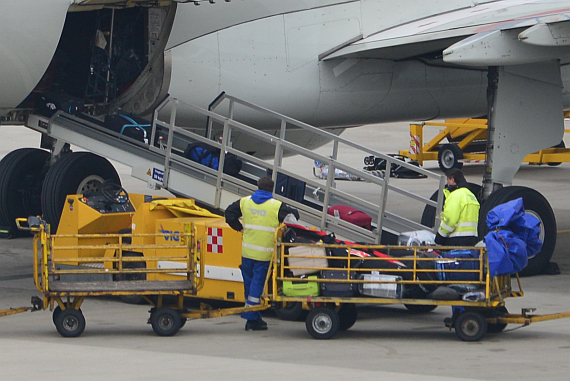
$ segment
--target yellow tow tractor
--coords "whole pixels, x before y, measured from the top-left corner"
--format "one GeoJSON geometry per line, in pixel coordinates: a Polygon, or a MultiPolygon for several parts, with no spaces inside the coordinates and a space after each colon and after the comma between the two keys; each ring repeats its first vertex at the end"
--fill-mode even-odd
{"type": "Polygon", "coordinates": [[[67,197],[56,234],[51,234],[49,225],[38,217],[17,220],[18,227],[36,232],[34,239],[34,281],[43,298],[32,297],[32,307],[27,307],[0,311],[0,317],[23,312],[49,309],[53,311],[53,321],[59,333],[66,337],[80,336],[85,327],[85,320],[80,307],[86,297],[109,295],[122,297],[131,302],[143,299],[152,305],[149,322],[156,333],[163,336],[173,335],[183,326],[187,319],[220,316],[242,312],[246,307],[215,310],[203,302],[199,311],[186,311],[183,298],[189,297],[204,300],[216,300],[244,304],[243,282],[239,268],[241,261],[241,234],[232,230],[221,217],[195,205],[194,201],[189,199],[160,198],[142,195],[128,195],[124,189],[111,184],[105,185],[101,193],[86,195],[71,195],[67,197]]]}
{"type": "MultiPolygon", "coordinates": [[[[426,122],[410,125],[410,150],[400,150],[399,154],[417,161],[420,165],[429,160],[437,160],[440,168],[445,172],[452,168],[461,168],[464,163],[483,163],[486,159],[487,119],[455,119],[448,120],[444,123],[426,122]],[[444,127],[430,142],[424,143],[424,126],[444,127]]],[[[524,162],[534,165],[541,165],[546,164],[550,166],[559,165],[563,162],[570,162],[570,150],[565,147],[564,140],[558,145],[526,156],[524,162]]]]}

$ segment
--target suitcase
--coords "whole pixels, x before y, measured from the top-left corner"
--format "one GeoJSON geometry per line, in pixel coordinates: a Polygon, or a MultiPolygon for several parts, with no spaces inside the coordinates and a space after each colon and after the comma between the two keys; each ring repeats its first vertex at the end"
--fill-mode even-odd
{"type": "MultiPolygon", "coordinates": [[[[359,286],[359,291],[362,295],[383,298],[398,299],[402,298],[404,288],[403,285],[395,283],[361,283],[359,286]]],[[[372,274],[364,274],[360,276],[360,279],[367,281],[388,281],[393,282],[402,280],[402,277],[398,276],[374,273],[372,274]]]]}
{"type": "Polygon", "coordinates": [[[148,121],[132,114],[114,114],[114,115],[105,115],[105,127],[120,134],[134,139],[143,143],[148,144],[150,135],[151,123],[148,121]]]}
{"type": "Polygon", "coordinates": [[[328,208],[327,213],[336,217],[339,217],[340,219],[369,230],[373,229],[372,228],[372,217],[367,214],[352,207],[345,205],[336,205],[328,208]]]}
{"type": "Polygon", "coordinates": [[[435,261],[435,268],[438,270],[437,275],[437,279],[444,281],[470,281],[479,279],[479,267],[480,263],[478,258],[480,251],[478,250],[461,250],[451,250],[448,252],[444,252],[444,258],[440,260],[435,261]],[[469,272],[452,272],[446,270],[472,270],[469,272]],[[454,259],[470,259],[468,260],[460,261],[454,259]]]}
{"type": "MultiPolygon", "coordinates": [[[[283,281],[283,294],[286,296],[319,296],[320,292],[319,283],[310,281],[306,282],[302,281],[283,281]]],[[[313,275],[306,278],[307,279],[317,279],[317,275],[313,275]]]]}
{"type": "Polygon", "coordinates": [[[294,276],[300,276],[319,272],[323,268],[328,268],[328,263],[325,248],[304,246],[297,246],[288,248],[289,254],[288,261],[289,267],[306,267],[304,268],[291,268],[290,270],[294,276]]]}
{"type": "MultiPolygon", "coordinates": [[[[356,284],[352,283],[327,283],[323,282],[321,285],[321,296],[333,296],[348,297],[357,295],[357,288],[356,284]]],[[[343,270],[322,270],[320,279],[348,280],[347,276],[348,272],[343,270]]],[[[356,279],[356,273],[351,271],[350,275],[350,279],[356,279]]]]}
{"type": "MultiPolygon", "coordinates": [[[[283,196],[292,200],[302,203],[304,199],[306,184],[305,182],[295,179],[278,172],[276,180],[275,193],[283,196]]],[[[271,176],[271,174],[268,175],[271,176]]]]}
{"type": "Polygon", "coordinates": [[[58,110],[74,115],[83,112],[85,108],[84,100],[63,93],[59,93],[51,92],[53,93],[37,94],[35,102],[37,111],[42,115],[49,117],[53,116],[58,110]]]}

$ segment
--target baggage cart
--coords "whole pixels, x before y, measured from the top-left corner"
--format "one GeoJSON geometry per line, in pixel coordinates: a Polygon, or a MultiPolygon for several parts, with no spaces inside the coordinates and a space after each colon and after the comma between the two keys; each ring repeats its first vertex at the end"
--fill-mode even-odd
{"type": "Polygon", "coordinates": [[[518,274],[491,277],[486,249],[481,247],[388,246],[384,245],[351,245],[345,257],[327,257],[337,263],[345,263],[346,267],[336,268],[329,265],[317,268],[312,266],[310,251],[306,251],[308,260],[292,266],[288,261],[290,248],[301,246],[325,248],[347,248],[347,246],[318,243],[291,243],[281,241],[286,227],[282,225],[276,233],[274,264],[271,269],[271,281],[269,297],[271,302],[285,305],[293,303],[303,304],[309,311],[305,325],[309,334],[316,339],[330,339],[340,331],[346,331],[354,325],[357,319],[356,304],[402,304],[412,312],[423,313],[431,311],[439,306],[451,306],[454,312],[450,318],[445,319],[445,325],[454,331],[462,341],[479,341],[487,332],[500,333],[509,324],[520,324],[524,326],[537,322],[570,317],[570,312],[542,315],[533,314],[534,309],[523,309],[521,314],[510,314],[506,308],[506,299],[525,296],[518,274]],[[288,296],[283,293],[283,282],[308,282],[324,284],[349,284],[367,292],[348,297],[319,295],[299,296],[288,296]],[[323,277],[307,279],[292,276],[294,269],[313,273],[336,271],[344,273],[344,278],[323,277]],[[476,252],[472,257],[459,257],[452,259],[427,254],[435,249],[439,251],[461,249],[476,252]],[[362,258],[357,262],[349,253],[354,249],[364,251],[375,250],[385,253],[388,257],[371,256],[362,258]],[[438,287],[454,290],[464,290],[462,299],[437,296],[438,287]],[[398,261],[403,265],[398,268],[385,266],[386,261],[398,261]],[[453,261],[456,266],[436,266],[437,261],[453,261]],[[404,252],[410,255],[396,257],[389,254],[404,252]]]}
{"type": "Polygon", "coordinates": [[[206,282],[205,271],[200,271],[200,266],[205,269],[208,259],[204,249],[200,254],[199,247],[206,244],[197,240],[195,224],[190,231],[171,233],[171,240],[176,239],[177,244],[150,244],[138,245],[129,243],[137,238],[153,238],[159,234],[94,234],[54,235],[50,234],[48,225],[39,218],[17,219],[18,227],[36,232],[33,240],[34,260],[34,283],[44,298],[32,297],[32,306],[0,311],[0,317],[24,312],[50,309],[56,329],[63,337],[77,337],[83,333],[86,323],[81,307],[87,297],[110,296],[142,296],[151,306],[148,322],[158,336],[173,336],[190,319],[218,317],[250,311],[267,309],[271,306],[267,302],[259,306],[228,308],[215,310],[202,302],[199,310],[188,310],[184,305],[184,297],[196,297],[206,282]],[[127,251],[142,249],[156,253],[143,258],[128,256],[127,251]],[[105,249],[105,256],[70,256],[69,252],[76,253],[88,251],[96,252],[105,249]],[[66,245],[54,244],[55,239],[74,240],[79,243],[66,245]],[[162,268],[156,264],[162,260],[175,265],[162,268]],[[143,260],[147,266],[137,266],[143,260]],[[165,275],[159,278],[149,275],[165,275]]]}

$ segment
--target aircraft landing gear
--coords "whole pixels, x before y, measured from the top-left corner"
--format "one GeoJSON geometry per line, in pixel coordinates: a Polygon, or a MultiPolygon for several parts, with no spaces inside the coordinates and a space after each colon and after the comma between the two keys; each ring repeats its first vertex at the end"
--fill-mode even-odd
{"type": "MultiPolygon", "coordinates": [[[[537,275],[543,273],[553,254],[556,244],[557,230],[555,216],[550,205],[543,195],[533,189],[519,186],[513,186],[500,189],[491,194],[491,196],[481,203],[478,230],[479,238],[482,240],[489,230],[486,224],[486,217],[489,211],[496,206],[521,197],[523,198],[526,213],[536,217],[540,222],[540,238],[543,242],[543,246],[540,252],[534,256],[529,258],[528,266],[519,274],[523,276],[537,275]]],[[[431,206],[426,206],[423,212],[421,222],[424,226],[433,227],[434,225],[436,209],[431,206]]],[[[473,193],[477,195],[476,190],[482,187],[469,183],[469,188],[473,193]]],[[[430,198],[437,201],[437,192],[430,198]]]]}
{"type": "Polygon", "coordinates": [[[95,192],[100,191],[103,183],[109,180],[120,186],[120,179],[115,169],[107,159],[89,152],[74,152],[66,154],[62,157],[51,166],[45,177],[41,194],[42,208],[44,217],[51,226],[52,233],[56,232],[67,195],[72,194],[82,194],[86,192],[95,192]]]}
{"type": "Polygon", "coordinates": [[[47,169],[47,164],[50,157],[50,153],[41,149],[27,148],[23,148],[11,152],[0,161],[0,177],[2,181],[0,185],[0,228],[1,234],[4,238],[8,238],[30,234],[24,231],[18,230],[15,223],[16,217],[27,217],[32,215],[36,216],[41,214],[40,193],[47,169]]]}

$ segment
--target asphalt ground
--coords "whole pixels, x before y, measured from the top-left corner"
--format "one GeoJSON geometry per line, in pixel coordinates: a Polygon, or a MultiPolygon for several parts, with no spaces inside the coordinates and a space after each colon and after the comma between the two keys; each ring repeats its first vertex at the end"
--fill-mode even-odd
{"type": "MultiPolygon", "coordinates": [[[[149,306],[126,305],[114,298],[88,298],[82,307],[88,326],[81,337],[70,339],[63,338],[56,332],[49,310],[3,317],[0,321],[0,367],[3,380],[124,380],[188,379],[223,380],[260,380],[325,379],[442,380],[465,379],[488,380],[567,380],[570,366],[570,318],[539,323],[522,328],[510,326],[501,334],[488,334],[480,342],[464,343],[443,325],[443,318],[450,316],[450,308],[440,307],[428,314],[413,315],[402,306],[359,306],[359,320],[349,331],[338,333],[332,341],[313,340],[306,331],[304,322],[281,321],[269,312],[264,315],[270,330],[262,332],[244,332],[244,320],[236,316],[190,321],[175,337],[157,337],[147,323],[149,306]]],[[[557,246],[552,260],[559,264],[562,274],[553,276],[543,275],[521,279],[526,296],[507,300],[507,308],[514,314],[524,307],[536,307],[539,314],[570,311],[570,207],[567,187],[570,176],[570,162],[556,167],[523,165],[513,183],[537,189],[548,199],[557,217],[558,231],[557,246]]],[[[32,276],[32,239],[0,240],[0,309],[30,305],[30,296],[40,294],[34,287],[32,276]]],[[[407,148],[409,137],[408,124],[390,124],[381,126],[368,126],[350,130],[343,136],[383,152],[392,153],[407,148]]],[[[18,147],[38,147],[39,135],[24,128],[1,126],[0,157],[18,147]]],[[[432,180],[391,179],[392,184],[430,196],[436,187],[432,180]]],[[[129,168],[116,164],[124,185],[130,193],[152,193],[144,183],[129,177],[129,168]]],[[[338,186],[364,197],[376,197],[363,182],[339,182],[338,186]]],[[[418,221],[422,211],[403,202],[395,202],[391,207],[418,221]]],[[[463,168],[470,182],[481,182],[483,165],[472,164],[463,168]]],[[[312,174],[312,164],[292,158],[285,161],[286,165],[308,175],[312,174]]],[[[438,172],[437,162],[427,162],[424,167],[438,172]]],[[[362,158],[354,157],[354,165],[362,166],[362,158]]],[[[324,147],[318,151],[326,155],[331,147],[324,147]]]]}

